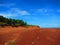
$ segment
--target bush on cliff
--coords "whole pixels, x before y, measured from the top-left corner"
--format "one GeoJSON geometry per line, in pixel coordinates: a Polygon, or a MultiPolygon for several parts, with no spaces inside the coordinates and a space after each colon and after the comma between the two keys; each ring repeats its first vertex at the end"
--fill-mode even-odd
{"type": "Polygon", "coordinates": [[[10,19],[12,18],[8,19],[10,18],[6,18],[2,16],[0,16],[0,26],[13,26],[17,27],[18,26],[27,26],[27,23],[22,20],[10,19]]]}

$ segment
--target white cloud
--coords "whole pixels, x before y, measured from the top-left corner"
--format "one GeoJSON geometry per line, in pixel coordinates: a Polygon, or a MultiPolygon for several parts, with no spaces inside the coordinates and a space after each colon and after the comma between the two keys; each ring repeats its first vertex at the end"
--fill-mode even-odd
{"type": "Polygon", "coordinates": [[[6,4],[0,4],[0,8],[2,6],[6,7],[10,7],[16,5],[13,3],[10,3],[6,4]]]}
{"type": "Polygon", "coordinates": [[[58,10],[56,11],[60,13],[60,9],[58,10]]]}
{"type": "Polygon", "coordinates": [[[9,17],[13,16],[10,14],[0,13],[0,16],[9,17]]]}
{"type": "Polygon", "coordinates": [[[23,15],[30,15],[27,11],[23,10],[15,10],[18,14],[23,15]]]}
{"type": "Polygon", "coordinates": [[[43,12],[47,13],[48,12],[52,12],[56,10],[52,9],[47,9],[41,8],[43,9],[37,9],[37,12],[43,12]]]}
{"type": "Polygon", "coordinates": [[[31,15],[26,11],[20,11],[19,13],[22,15],[31,15]]]}
{"type": "Polygon", "coordinates": [[[49,16],[55,14],[53,13],[57,11],[53,9],[46,9],[48,8],[44,9],[46,8],[40,8],[42,9],[37,9],[34,11],[34,15],[38,15],[36,14],[41,15],[42,15],[46,16],[44,15],[49,16]]]}
{"type": "Polygon", "coordinates": [[[30,13],[29,12],[25,10],[21,10],[17,8],[13,8],[10,10],[13,14],[14,13],[17,15],[30,15],[30,13]]]}
{"type": "Polygon", "coordinates": [[[46,9],[37,9],[38,12],[48,12],[48,10],[46,9]]]}
{"type": "Polygon", "coordinates": [[[28,11],[24,10],[20,10],[17,8],[12,8],[6,12],[0,12],[0,16],[1,15],[5,17],[12,17],[19,16],[30,15],[30,13],[28,11]]]}

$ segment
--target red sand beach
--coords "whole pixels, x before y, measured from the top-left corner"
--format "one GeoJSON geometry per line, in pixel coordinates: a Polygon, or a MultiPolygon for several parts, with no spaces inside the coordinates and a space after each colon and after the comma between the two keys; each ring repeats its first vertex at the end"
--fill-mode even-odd
{"type": "Polygon", "coordinates": [[[5,45],[9,42],[11,41],[12,43],[13,41],[17,43],[14,45],[60,45],[60,28],[46,28],[32,27],[27,28],[21,27],[13,27],[7,26],[9,27],[0,27],[0,45],[5,45]]]}

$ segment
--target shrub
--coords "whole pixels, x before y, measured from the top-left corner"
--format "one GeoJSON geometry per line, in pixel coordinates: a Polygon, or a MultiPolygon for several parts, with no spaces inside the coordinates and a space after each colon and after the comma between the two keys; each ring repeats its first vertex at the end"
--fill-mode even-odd
{"type": "Polygon", "coordinates": [[[28,24],[22,20],[17,20],[9,18],[11,19],[9,19],[2,16],[0,16],[0,22],[3,22],[1,23],[0,24],[0,26],[6,26],[6,25],[18,27],[19,26],[26,26],[28,24]]]}

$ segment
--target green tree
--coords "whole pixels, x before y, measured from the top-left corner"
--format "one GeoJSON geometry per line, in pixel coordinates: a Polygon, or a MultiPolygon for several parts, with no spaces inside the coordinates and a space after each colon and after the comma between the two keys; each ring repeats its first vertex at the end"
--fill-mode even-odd
{"type": "Polygon", "coordinates": [[[6,18],[2,16],[0,16],[0,27],[1,25],[5,26],[3,25],[7,26],[6,25],[18,27],[16,26],[28,26],[28,25],[25,21],[21,20],[12,19],[10,18],[6,18]]]}

